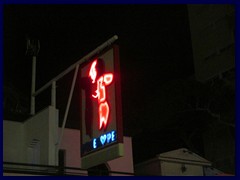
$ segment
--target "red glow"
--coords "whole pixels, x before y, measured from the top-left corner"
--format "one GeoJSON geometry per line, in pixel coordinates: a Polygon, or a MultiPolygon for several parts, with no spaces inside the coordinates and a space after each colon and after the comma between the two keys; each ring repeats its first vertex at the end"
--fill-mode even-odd
{"type": "Polygon", "coordinates": [[[104,128],[105,130],[108,122],[109,108],[109,107],[107,102],[105,101],[104,103],[100,103],[99,108],[99,130],[101,130],[104,124],[104,128]]]}
{"type": "MultiPolygon", "coordinates": [[[[100,131],[103,127],[103,125],[105,130],[109,122],[108,121],[109,111],[110,111],[108,103],[106,100],[106,86],[111,84],[111,83],[113,80],[113,74],[111,73],[106,73],[104,74],[98,78],[97,83],[97,88],[95,92],[97,94],[92,94],[92,97],[97,98],[98,98],[98,103],[99,107],[98,111],[99,117],[99,129],[100,131]]],[[[97,69],[96,71],[97,60],[95,60],[92,64],[89,72],[89,76],[92,80],[93,85],[94,84],[97,76],[97,69]]]]}
{"type": "Polygon", "coordinates": [[[108,85],[112,82],[113,78],[113,74],[111,73],[106,73],[108,74],[104,74],[104,81],[105,85],[108,85]]]}
{"type": "Polygon", "coordinates": [[[97,62],[97,60],[95,60],[92,64],[89,72],[89,76],[92,80],[92,83],[95,83],[95,81],[97,74],[96,67],[95,69],[97,62]]]}

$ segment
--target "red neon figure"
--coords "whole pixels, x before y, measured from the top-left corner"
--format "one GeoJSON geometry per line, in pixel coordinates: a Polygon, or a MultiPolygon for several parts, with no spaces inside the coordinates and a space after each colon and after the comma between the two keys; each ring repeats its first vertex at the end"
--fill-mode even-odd
{"type": "Polygon", "coordinates": [[[99,121],[100,121],[99,126],[99,130],[102,129],[102,128],[104,124],[104,129],[106,129],[107,123],[108,122],[109,108],[108,103],[105,101],[104,103],[100,103],[99,108],[99,116],[100,114],[99,121]]]}
{"type": "MultiPolygon", "coordinates": [[[[106,73],[104,74],[98,78],[97,83],[97,88],[95,92],[97,94],[91,96],[98,99],[98,103],[99,107],[98,111],[99,115],[99,130],[101,130],[104,126],[104,129],[106,129],[108,122],[108,118],[110,110],[109,107],[108,103],[106,100],[106,86],[110,84],[113,80],[113,74],[111,73],[106,73]]],[[[97,60],[95,60],[92,64],[89,72],[89,76],[92,80],[93,85],[94,84],[97,76],[97,69],[96,71],[97,60]]]]}
{"type": "Polygon", "coordinates": [[[95,81],[97,74],[96,68],[97,60],[96,60],[92,63],[89,73],[89,77],[91,77],[92,81],[92,83],[95,83],[95,81]]]}

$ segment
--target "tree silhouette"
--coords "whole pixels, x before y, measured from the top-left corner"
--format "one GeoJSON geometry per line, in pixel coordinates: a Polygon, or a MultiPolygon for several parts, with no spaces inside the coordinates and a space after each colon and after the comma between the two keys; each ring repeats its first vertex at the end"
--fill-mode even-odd
{"type": "Polygon", "coordinates": [[[193,80],[187,80],[179,79],[167,82],[161,86],[151,91],[151,95],[147,96],[144,103],[146,109],[140,112],[135,112],[135,117],[139,121],[132,121],[132,128],[136,127],[140,129],[138,134],[133,135],[136,146],[146,145],[146,141],[143,141],[143,137],[153,142],[148,147],[155,149],[153,155],[159,153],[164,150],[168,150],[162,146],[166,146],[166,140],[167,140],[170,150],[174,148],[173,142],[176,148],[180,146],[184,146],[192,151],[201,155],[204,155],[204,143],[203,134],[210,129],[218,129],[224,126],[230,129],[234,137],[235,125],[235,89],[229,85],[225,79],[218,79],[214,81],[204,83],[193,80]],[[175,142],[177,138],[179,142],[175,142]]]}

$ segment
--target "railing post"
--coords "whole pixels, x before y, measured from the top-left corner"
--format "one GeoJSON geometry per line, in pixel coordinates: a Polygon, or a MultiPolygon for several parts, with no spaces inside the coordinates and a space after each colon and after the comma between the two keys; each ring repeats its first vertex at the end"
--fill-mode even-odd
{"type": "Polygon", "coordinates": [[[51,107],[52,105],[55,109],[56,107],[56,81],[54,81],[52,82],[51,93],[51,107]]]}

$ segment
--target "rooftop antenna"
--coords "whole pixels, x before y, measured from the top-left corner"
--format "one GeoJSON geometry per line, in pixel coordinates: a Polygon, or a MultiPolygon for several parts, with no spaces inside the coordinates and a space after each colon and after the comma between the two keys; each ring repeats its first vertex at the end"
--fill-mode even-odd
{"type": "Polygon", "coordinates": [[[40,41],[36,39],[30,39],[27,35],[26,40],[26,55],[28,56],[32,56],[32,75],[31,92],[31,99],[30,114],[33,115],[35,114],[35,96],[32,95],[35,93],[36,76],[36,58],[39,52],[40,48],[40,41]]]}

